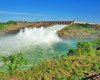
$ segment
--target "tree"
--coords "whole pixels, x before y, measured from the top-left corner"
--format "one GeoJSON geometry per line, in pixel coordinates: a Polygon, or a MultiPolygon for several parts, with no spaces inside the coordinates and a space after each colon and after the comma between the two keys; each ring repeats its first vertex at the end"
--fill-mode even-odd
{"type": "Polygon", "coordinates": [[[16,22],[11,20],[7,22],[5,23],[7,24],[16,24],[16,22]]]}

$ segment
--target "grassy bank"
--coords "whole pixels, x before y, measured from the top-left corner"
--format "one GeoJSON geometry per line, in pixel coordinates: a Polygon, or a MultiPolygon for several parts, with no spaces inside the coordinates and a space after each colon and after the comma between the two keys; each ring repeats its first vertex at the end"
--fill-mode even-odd
{"type": "MultiPolygon", "coordinates": [[[[17,67],[19,66],[15,67],[14,67],[15,69],[14,70],[12,69],[10,69],[14,71],[13,72],[14,73],[10,72],[12,73],[10,75],[9,71],[5,72],[0,72],[0,79],[3,80],[81,80],[81,79],[86,77],[90,75],[96,74],[100,72],[100,57],[99,59],[100,53],[100,39],[96,40],[92,42],[85,41],[81,42],[80,41],[77,45],[77,47],[78,48],[69,50],[68,54],[65,55],[67,56],[63,56],[59,58],[50,59],[40,63],[41,64],[36,65],[32,64],[34,65],[30,68],[32,69],[25,70],[21,70],[17,67]]],[[[17,58],[17,56],[20,56],[18,55],[13,55],[15,56],[11,56],[4,59],[5,60],[9,62],[11,62],[6,65],[11,65],[10,68],[17,64],[19,65],[21,64],[22,66],[23,58],[22,60],[22,56],[17,58]],[[19,62],[20,59],[22,61],[20,64],[20,60],[19,62]],[[17,63],[18,61],[19,63],[17,63]]]]}
{"type": "Polygon", "coordinates": [[[9,22],[4,22],[0,23],[0,34],[4,34],[9,32],[18,30],[19,29],[23,28],[27,26],[32,25],[32,23],[28,22],[21,22],[11,21],[7,21],[9,22]]]}
{"type": "Polygon", "coordinates": [[[80,38],[89,37],[96,36],[100,34],[100,29],[96,27],[98,25],[84,24],[75,24],[71,25],[68,25],[70,26],[66,27],[63,29],[57,32],[58,33],[58,37],[59,36],[62,38],[80,38]]]}
{"type": "Polygon", "coordinates": [[[7,21],[9,22],[4,22],[0,23],[0,31],[1,31],[10,27],[11,26],[15,25],[17,23],[14,21],[7,21]]]}
{"type": "Polygon", "coordinates": [[[58,59],[49,60],[42,63],[37,66],[32,66],[34,67],[29,70],[24,71],[18,70],[17,70],[11,75],[7,73],[2,73],[1,71],[0,75],[0,79],[3,80],[11,80],[9,79],[16,80],[80,80],[85,77],[91,75],[96,74],[100,72],[100,64],[99,62],[100,60],[98,56],[68,56],[70,57],[65,57],[58,59]]]}

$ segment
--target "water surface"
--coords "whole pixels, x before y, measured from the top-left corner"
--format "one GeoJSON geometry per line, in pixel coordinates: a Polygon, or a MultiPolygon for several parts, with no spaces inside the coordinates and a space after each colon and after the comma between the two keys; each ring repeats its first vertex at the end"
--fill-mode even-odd
{"type": "MultiPolygon", "coordinates": [[[[48,28],[42,28],[44,27],[38,28],[28,28],[22,29],[18,32],[16,33],[12,33],[4,35],[1,35],[0,38],[0,57],[5,56],[6,56],[16,53],[21,52],[25,55],[24,56],[27,60],[29,65],[36,64],[41,61],[55,57],[62,56],[62,55],[66,55],[69,49],[73,48],[77,48],[76,47],[77,42],[85,40],[83,39],[66,39],[64,40],[58,37],[57,32],[57,30],[59,30],[67,26],[68,25],[56,25],[48,28]]],[[[88,38],[87,40],[89,40],[88,38]]],[[[2,65],[2,62],[1,63],[2,65]]]]}

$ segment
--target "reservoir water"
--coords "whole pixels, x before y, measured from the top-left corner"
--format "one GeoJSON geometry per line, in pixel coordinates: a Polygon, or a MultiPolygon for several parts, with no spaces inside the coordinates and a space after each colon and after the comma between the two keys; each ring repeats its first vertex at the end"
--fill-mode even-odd
{"type": "MultiPolygon", "coordinates": [[[[20,52],[24,54],[24,56],[27,60],[29,65],[35,64],[44,60],[49,59],[54,57],[58,57],[64,55],[66,55],[69,49],[73,48],[77,48],[76,47],[77,42],[84,40],[82,39],[68,39],[64,40],[58,37],[57,32],[59,30],[69,25],[56,25],[48,28],[39,27],[41,28],[29,28],[21,29],[19,32],[15,33],[10,33],[5,35],[1,35],[0,38],[0,59],[3,56],[7,56],[12,54],[16,54],[20,52]]],[[[0,63],[0,67],[2,67],[3,63],[1,61],[0,63]]]]}

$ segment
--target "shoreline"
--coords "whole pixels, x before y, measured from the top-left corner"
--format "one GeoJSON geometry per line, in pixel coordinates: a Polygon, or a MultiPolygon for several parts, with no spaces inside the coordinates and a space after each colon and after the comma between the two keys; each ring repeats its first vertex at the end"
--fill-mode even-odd
{"type": "Polygon", "coordinates": [[[100,36],[100,35],[84,35],[80,36],[82,35],[76,36],[67,35],[63,37],[58,35],[61,39],[69,39],[76,38],[80,39],[85,38],[99,38],[100,36]]]}

